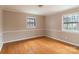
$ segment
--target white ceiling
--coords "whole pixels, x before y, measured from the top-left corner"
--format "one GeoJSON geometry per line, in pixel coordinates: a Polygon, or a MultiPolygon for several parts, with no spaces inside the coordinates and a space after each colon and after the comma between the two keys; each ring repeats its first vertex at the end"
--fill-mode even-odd
{"type": "Polygon", "coordinates": [[[38,7],[38,5],[4,5],[0,7],[4,8],[3,9],[11,11],[18,11],[16,12],[20,11],[18,12],[24,12],[33,14],[42,15],[47,15],[55,13],[69,9],[74,8],[79,6],[74,5],[76,6],[72,5],[45,5],[41,7],[38,7]]]}

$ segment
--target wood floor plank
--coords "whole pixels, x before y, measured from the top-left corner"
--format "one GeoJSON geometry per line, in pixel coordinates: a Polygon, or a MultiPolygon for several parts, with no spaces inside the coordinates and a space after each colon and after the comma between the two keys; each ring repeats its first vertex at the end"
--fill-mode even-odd
{"type": "Polygon", "coordinates": [[[49,38],[43,37],[42,38],[38,38],[27,40],[16,42],[8,43],[4,44],[1,52],[3,54],[79,54],[79,49],[74,48],[74,46],[71,46],[60,42],[49,38]]]}

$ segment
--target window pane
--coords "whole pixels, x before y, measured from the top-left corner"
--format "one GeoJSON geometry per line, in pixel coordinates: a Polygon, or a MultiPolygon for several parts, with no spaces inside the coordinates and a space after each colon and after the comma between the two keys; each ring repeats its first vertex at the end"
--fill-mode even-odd
{"type": "Polygon", "coordinates": [[[36,24],[35,17],[28,17],[27,20],[27,27],[30,28],[35,28],[36,26],[36,24]]]}
{"type": "Polygon", "coordinates": [[[74,14],[70,15],[67,15],[63,16],[63,29],[70,31],[75,31],[73,32],[78,31],[79,31],[79,14],[74,14]]]}

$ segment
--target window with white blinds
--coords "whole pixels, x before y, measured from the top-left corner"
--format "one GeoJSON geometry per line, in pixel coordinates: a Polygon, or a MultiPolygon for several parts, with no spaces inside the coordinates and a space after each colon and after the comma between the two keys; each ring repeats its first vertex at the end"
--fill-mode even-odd
{"type": "Polygon", "coordinates": [[[79,13],[74,13],[76,14],[64,15],[63,18],[63,22],[62,27],[63,25],[63,31],[76,32],[78,32],[79,30],[79,13]]]}
{"type": "Polygon", "coordinates": [[[27,28],[36,28],[36,18],[31,16],[29,16],[26,21],[27,23],[27,28]]]}

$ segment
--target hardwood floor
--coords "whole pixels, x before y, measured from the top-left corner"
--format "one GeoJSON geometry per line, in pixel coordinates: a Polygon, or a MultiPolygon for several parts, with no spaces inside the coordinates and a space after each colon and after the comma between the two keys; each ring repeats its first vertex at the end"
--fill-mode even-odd
{"type": "Polygon", "coordinates": [[[74,47],[74,46],[66,44],[63,43],[49,38],[43,37],[39,38],[37,38],[33,39],[20,41],[16,42],[8,43],[4,44],[2,49],[1,53],[6,54],[78,54],[79,53],[79,49],[74,47]]]}

